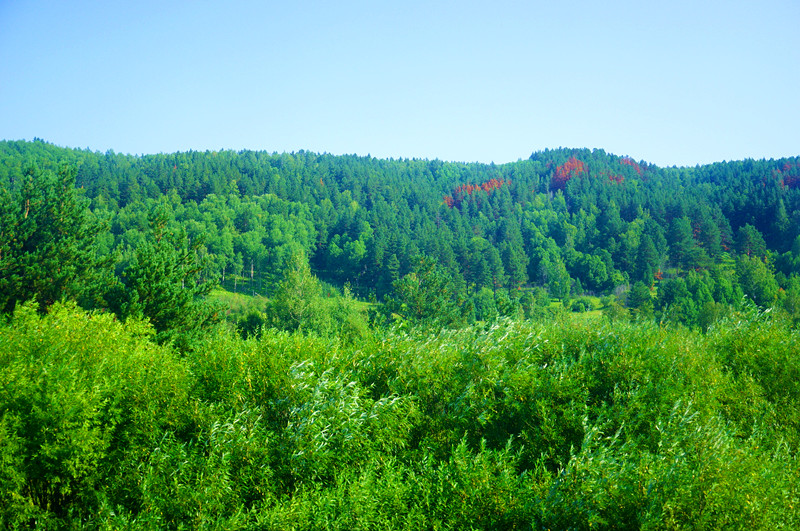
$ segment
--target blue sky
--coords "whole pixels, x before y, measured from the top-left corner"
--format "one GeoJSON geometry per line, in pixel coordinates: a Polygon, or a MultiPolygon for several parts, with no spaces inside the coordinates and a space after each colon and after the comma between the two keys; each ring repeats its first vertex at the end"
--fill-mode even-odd
{"type": "Polygon", "coordinates": [[[221,2],[0,0],[0,140],[43,138],[58,145],[135,154],[214,149],[305,150],[330,153],[504,163],[528,157],[533,151],[563,146],[596,148],[665,166],[800,155],[800,1],[642,1],[457,2],[433,1],[382,2],[370,1],[221,2]]]}

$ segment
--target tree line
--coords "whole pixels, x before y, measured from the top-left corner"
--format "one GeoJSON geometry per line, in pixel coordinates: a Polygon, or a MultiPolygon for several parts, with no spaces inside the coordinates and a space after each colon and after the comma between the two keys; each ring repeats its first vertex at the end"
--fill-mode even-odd
{"type": "MultiPolygon", "coordinates": [[[[137,156],[66,149],[40,141],[0,143],[0,182],[5,190],[4,205],[17,201],[16,216],[26,213],[23,204],[56,204],[51,198],[33,196],[39,192],[63,196],[72,181],[78,189],[72,208],[86,208],[87,230],[96,236],[96,255],[116,264],[105,284],[135,285],[133,269],[143,264],[146,241],[165,247],[160,234],[169,234],[170,246],[197,260],[190,284],[217,283],[229,291],[271,296],[295,254],[307,256],[312,273],[325,283],[349,289],[355,297],[380,302],[397,294],[396,284],[410,274],[418,274],[421,256],[435,260],[469,310],[468,321],[504,312],[525,311],[555,299],[570,307],[584,295],[612,297],[632,313],[706,327],[727,307],[740,305],[746,297],[762,307],[780,307],[797,319],[800,296],[800,165],[797,158],[719,163],[691,168],[663,168],[596,150],[562,149],[533,153],[529,159],[503,165],[451,163],[437,160],[391,160],[301,152],[281,154],[249,151],[194,152],[137,156]],[[37,172],[61,182],[32,184],[37,172]]],[[[33,232],[21,253],[46,272],[54,269],[30,252],[43,236],[33,232]]],[[[5,236],[28,234],[30,221],[5,223],[5,236]]],[[[91,261],[75,254],[58,258],[88,272],[91,261]]],[[[118,310],[136,305],[122,300],[119,290],[104,303],[118,310]]],[[[104,290],[88,290],[100,305],[104,290]]],[[[31,285],[38,283],[33,264],[31,285]]],[[[46,289],[60,290],[58,281],[46,289]]]]}

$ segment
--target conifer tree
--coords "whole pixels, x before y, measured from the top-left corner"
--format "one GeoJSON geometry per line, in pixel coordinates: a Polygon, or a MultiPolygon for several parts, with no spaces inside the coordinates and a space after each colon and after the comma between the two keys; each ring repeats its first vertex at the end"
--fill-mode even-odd
{"type": "Polygon", "coordinates": [[[97,257],[96,238],[102,226],[87,209],[86,202],[75,188],[75,168],[63,165],[57,172],[40,170],[30,166],[25,172],[18,188],[14,192],[0,190],[0,311],[11,313],[18,302],[36,298],[41,312],[60,299],[94,298],[95,282],[103,273],[106,262],[97,257]]]}
{"type": "Polygon", "coordinates": [[[203,282],[200,277],[203,267],[195,252],[198,242],[190,242],[182,231],[171,231],[167,229],[168,213],[160,205],[150,215],[151,231],[147,240],[132,250],[129,261],[122,267],[118,283],[111,291],[109,298],[112,308],[123,320],[131,317],[146,318],[152,323],[157,333],[156,339],[161,343],[174,342],[179,349],[187,349],[201,330],[220,320],[219,312],[203,300],[213,287],[213,282],[203,282]]]}
{"type": "Polygon", "coordinates": [[[440,266],[433,258],[421,256],[417,260],[413,271],[393,283],[395,297],[388,297],[379,310],[388,317],[395,316],[426,327],[445,327],[463,325],[472,309],[465,303],[463,291],[459,289],[451,273],[440,266]]]}

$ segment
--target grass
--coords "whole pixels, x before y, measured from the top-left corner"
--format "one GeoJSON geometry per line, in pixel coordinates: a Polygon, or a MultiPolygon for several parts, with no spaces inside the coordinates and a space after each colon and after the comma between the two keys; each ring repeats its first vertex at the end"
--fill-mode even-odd
{"type": "Polygon", "coordinates": [[[263,311],[269,300],[267,297],[257,295],[255,296],[232,292],[222,289],[215,289],[209,295],[210,302],[223,304],[227,310],[228,315],[243,315],[253,310],[258,310],[263,311]]]}

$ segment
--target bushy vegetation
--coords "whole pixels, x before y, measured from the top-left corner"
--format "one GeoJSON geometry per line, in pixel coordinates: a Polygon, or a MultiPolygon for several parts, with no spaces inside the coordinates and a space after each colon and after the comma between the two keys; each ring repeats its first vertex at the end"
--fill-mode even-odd
{"type": "Polygon", "coordinates": [[[800,442],[800,337],[781,320],[754,309],[731,315],[704,334],[681,328],[666,329],[648,321],[585,320],[565,314],[542,322],[503,318],[491,325],[433,332],[396,330],[373,332],[355,342],[274,330],[248,339],[222,329],[210,334],[187,356],[154,341],[155,330],[143,320],[121,323],[108,314],[84,311],[72,305],[55,305],[45,316],[23,304],[0,330],[0,410],[2,527],[181,528],[349,529],[512,528],[796,528],[800,490],[797,453],[800,442]]]}

